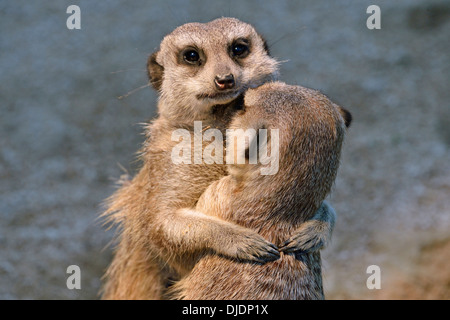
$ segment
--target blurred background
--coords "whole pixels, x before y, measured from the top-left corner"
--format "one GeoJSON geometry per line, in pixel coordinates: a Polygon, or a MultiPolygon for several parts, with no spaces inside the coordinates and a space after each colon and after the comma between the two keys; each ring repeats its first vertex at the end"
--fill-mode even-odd
{"type": "Polygon", "coordinates": [[[155,117],[156,94],[150,87],[132,91],[148,83],[145,67],[148,55],[156,49],[164,35],[185,22],[205,22],[221,16],[233,16],[251,24],[268,40],[273,56],[283,61],[280,80],[321,90],[334,101],[351,111],[354,119],[346,140],[340,169],[330,200],[338,214],[332,245],[323,252],[325,294],[328,299],[450,299],[450,293],[450,101],[450,1],[425,0],[373,1],[155,1],[11,1],[0,1],[0,299],[96,299],[104,271],[112,257],[109,245],[114,231],[107,231],[98,218],[103,200],[113,193],[116,181],[125,170],[132,174],[137,171],[136,153],[143,141],[141,123],[155,117]],[[381,7],[381,30],[368,30],[366,8],[373,3],[381,7]],[[81,30],[68,30],[66,8],[74,3],[81,8],[81,30]],[[66,269],[70,264],[81,267],[81,290],[68,290],[66,269]],[[381,268],[381,290],[369,290],[366,285],[370,264],[381,268]]]}

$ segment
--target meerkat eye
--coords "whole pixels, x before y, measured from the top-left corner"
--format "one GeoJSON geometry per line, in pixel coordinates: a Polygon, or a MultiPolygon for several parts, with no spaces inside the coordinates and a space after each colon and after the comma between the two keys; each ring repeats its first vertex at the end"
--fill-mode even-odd
{"type": "Polygon", "coordinates": [[[192,49],[187,49],[183,54],[183,58],[187,63],[192,64],[198,64],[200,60],[200,55],[196,50],[192,49]]]}
{"type": "Polygon", "coordinates": [[[239,40],[232,44],[231,49],[231,53],[233,57],[243,58],[247,56],[249,52],[249,46],[247,41],[245,40],[239,40]]]}
{"type": "Polygon", "coordinates": [[[233,47],[233,53],[235,56],[239,56],[245,53],[248,49],[249,48],[245,45],[241,44],[238,44],[233,47]]]}

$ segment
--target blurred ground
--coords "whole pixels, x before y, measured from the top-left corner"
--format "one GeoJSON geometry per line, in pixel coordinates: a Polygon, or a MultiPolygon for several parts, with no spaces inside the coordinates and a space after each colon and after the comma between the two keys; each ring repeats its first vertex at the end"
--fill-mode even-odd
{"type": "Polygon", "coordinates": [[[131,172],[136,171],[135,153],[143,139],[139,123],[154,117],[156,96],[148,87],[121,99],[116,98],[147,83],[145,67],[147,57],[158,45],[163,36],[180,24],[194,21],[205,22],[220,16],[233,16],[252,24],[267,38],[274,56],[285,61],[281,70],[283,81],[319,89],[352,112],[354,120],[346,141],[341,166],[331,200],[339,215],[332,246],[323,252],[325,288],[327,299],[450,299],[450,160],[450,55],[450,1],[384,1],[126,1],[21,1],[0,2],[0,299],[96,299],[100,278],[112,255],[107,245],[112,236],[97,219],[102,201],[114,191],[114,182],[122,173],[121,165],[131,172]],[[82,289],[70,291],[66,286],[66,267],[73,264],[80,266],[82,273],[82,289]],[[372,4],[380,5],[382,13],[382,30],[368,30],[366,8],[372,4]],[[81,30],[68,30],[66,8],[73,3],[81,7],[81,30]],[[366,269],[370,264],[381,267],[381,290],[368,290],[366,269]]]}

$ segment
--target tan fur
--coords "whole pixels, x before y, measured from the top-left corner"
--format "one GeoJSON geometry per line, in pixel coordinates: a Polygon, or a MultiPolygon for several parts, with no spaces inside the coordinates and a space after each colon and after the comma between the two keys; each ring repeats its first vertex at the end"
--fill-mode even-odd
{"type": "MultiPolygon", "coordinates": [[[[314,216],[320,220],[321,210],[317,211],[325,197],[329,193],[336,176],[345,129],[346,122],[342,116],[350,113],[334,104],[318,91],[274,82],[248,91],[245,97],[244,110],[235,116],[229,128],[279,129],[279,148],[280,160],[279,171],[274,175],[260,175],[261,164],[229,165],[230,174],[213,183],[199,199],[195,209],[209,215],[233,222],[256,231],[269,241],[278,246],[301,229],[312,228],[309,233],[322,233],[314,227],[324,226],[311,220],[314,216]]],[[[196,264],[191,273],[173,286],[171,290],[172,297],[186,299],[323,299],[320,252],[314,252],[281,253],[281,259],[263,264],[238,261],[216,255],[206,255],[196,264]]]]}
{"type": "Polygon", "coordinates": [[[216,218],[190,212],[185,208],[194,208],[197,200],[210,183],[222,177],[227,171],[224,165],[174,165],[171,159],[171,150],[178,143],[171,140],[172,131],[183,127],[193,133],[193,120],[202,120],[204,126],[224,130],[239,106],[236,100],[245,90],[276,78],[278,64],[264,49],[264,41],[251,26],[233,18],[221,18],[205,24],[191,23],[179,27],[164,38],[158,51],[149,58],[148,67],[151,83],[160,93],[158,107],[159,117],[146,127],[146,141],[141,152],[142,168],[132,180],[126,182],[108,201],[108,208],[105,214],[114,223],[119,224],[120,234],[114,259],[107,271],[103,294],[103,299],[160,299],[170,278],[176,279],[191,268],[199,252],[209,250],[234,257],[240,252],[242,257],[255,260],[278,254],[274,246],[254,232],[216,218]],[[218,91],[214,88],[214,76],[228,72],[234,73],[237,85],[224,96],[208,98],[218,91]],[[250,40],[250,55],[239,61],[229,56],[229,47],[238,37],[250,40]],[[179,60],[183,49],[192,47],[200,50],[204,58],[202,66],[194,67],[179,60]],[[196,232],[184,233],[186,225],[195,226],[196,232]]]}
{"type": "MultiPolygon", "coordinates": [[[[211,183],[218,180],[227,173],[225,165],[187,164],[173,164],[170,152],[179,142],[170,140],[175,129],[187,129],[193,137],[193,121],[202,120],[204,128],[217,128],[224,133],[234,115],[241,108],[242,102],[241,96],[245,91],[277,78],[277,61],[269,56],[264,41],[251,26],[233,18],[221,18],[205,24],[191,23],[181,26],[165,37],[158,51],[151,55],[148,62],[150,81],[160,94],[158,105],[159,117],[146,127],[146,140],[141,151],[142,168],[132,180],[127,180],[107,202],[108,208],[104,215],[119,226],[118,243],[113,261],[106,273],[102,299],[161,299],[171,281],[179,279],[189,272],[203,253],[208,252],[231,258],[262,262],[279,258],[279,253],[276,247],[256,232],[215,216],[207,215],[194,209],[198,199],[211,183]],[[239,59],[230,56],[230,47],[236,39],[248,39],[250,51],[247,57],[239,59]],[[214,84],[215,76],[232,73],[236,82],[232,90],[219,93],[214,84]],[[195,66],[184,63],[182,52],[187,48],[194,48],[200,52],[203,59],[201,65],[195,66]]],[[[292,241],[293,250],[301,245],[292,241]]]]}

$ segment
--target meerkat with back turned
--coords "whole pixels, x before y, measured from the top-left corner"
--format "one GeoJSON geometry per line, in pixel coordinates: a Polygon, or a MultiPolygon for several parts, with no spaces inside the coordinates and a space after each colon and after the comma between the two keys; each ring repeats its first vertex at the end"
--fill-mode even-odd
{"type": "Polygon", "coordinates": [[[201,258],[190,273],[169,289],[169,296],[180,299],[323,299],[320,253],[316,251],[310,252],[292,252],[292,243],[298,240],[299,229],[307,233],[321,234],[323,224],[310,224],[313,218],[322,219],[328,214],[318,209],[329,192],[336,177],[345,130],[349,126],[351,119],[350,113],[332,102],[320,92],[298,86],[290,86],[280,82],[272,82],[246,92],[243,110],[236,114],[230,125],[231,129],[242,129],[238,135],[230,130],[227,137],[228,142],[234,143],[235,136],[244,138],[245,132],[251,129],[260,134],[250,138],[245,152],[234,151],[236,158],[249,158],[249,148],[260,148],[259,154],[278,152],[279,162],[278,171],[271,174],[262,174],[263,164],[252,164],[242,161],[228,166],[229,174],[209,186],[196,205],[196,210],[240,225],[254,230],[279,247],[282,253],[280,259],[263,264],[243,262],[207,254],[201,258]],[[261,130],[265,131],[268,138],[262,138],[261,130]],[[290,241],[284,242],[288,237],[292,237],[290,241]]]}
{"type": "MultiPolygon", "coordinates": [[[[173,164],[170,152],[177,143],[171,139],[173,131],[180,128],[193,132],[194,121],[202,121],[203,126],[225,131],[234,115],[242,106],[242,94],[247,90],[276,79],[278,62],[269,55],[265,42],[253,27],[236,19],[222,18],[208,23],[189,23],[177,28],[163,39],[159,50],[148,59],[148,70],[151,82],[160,94],[158,105],[158,118],[146,127],[146,140],[141,151],[142,168],[133,179],[125,181],[108,202],[108,208],[105,214],[113,222],[119,224],[120,232],[115,256],[106,273],[106,282],[103,289],[103,299],[161,299],[171,279],[179,279],[191,269],[200,255],[207,251],[227,257],[262,262],[277,259],[280,254],[275,246],[254,231],[216,217],[206,215],[194,209],[196,202],[209,185],[227,174],[225,165],[188,164],[173,164]],[[186,233],[187,227],[191,232],[186,233]]],[[[329,211],[332,218],[334,213],[330,207],[329,211]]]]}

